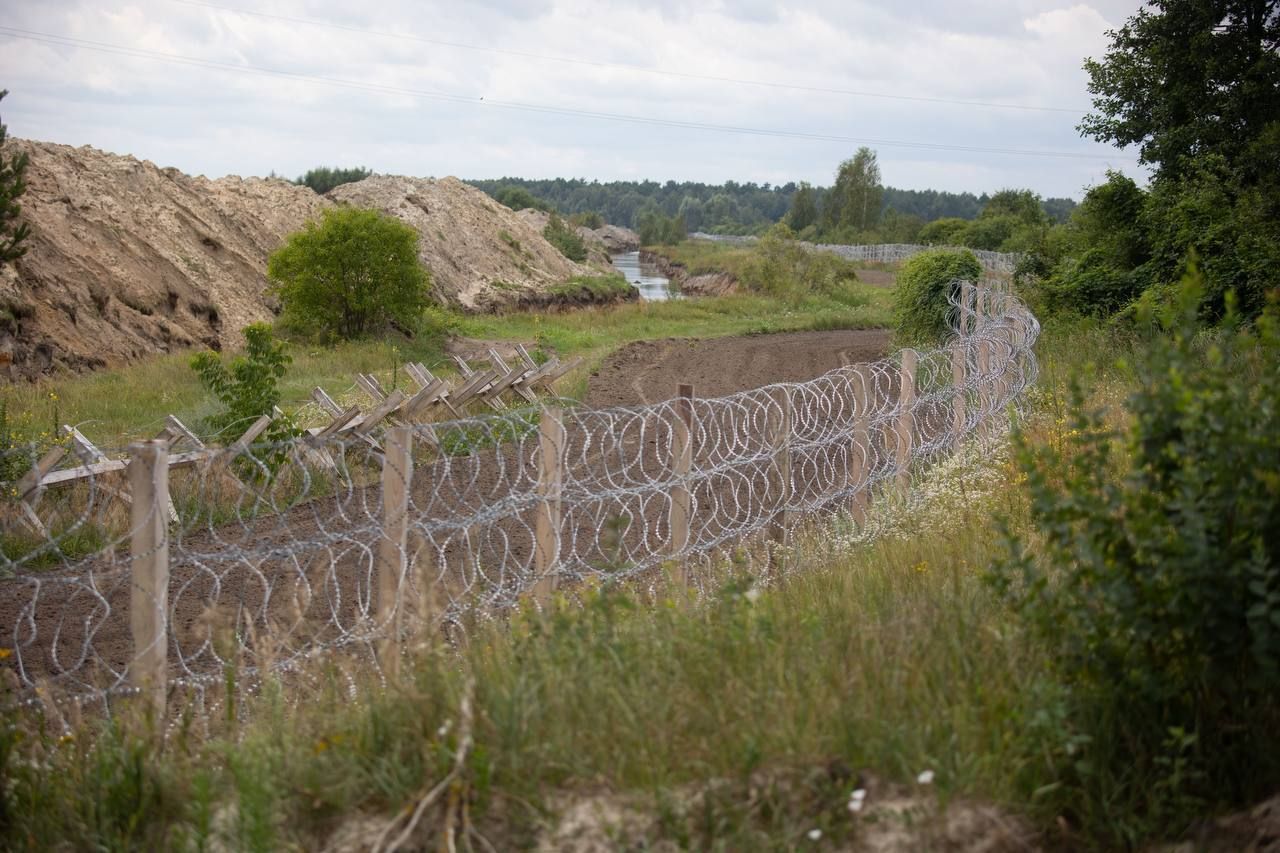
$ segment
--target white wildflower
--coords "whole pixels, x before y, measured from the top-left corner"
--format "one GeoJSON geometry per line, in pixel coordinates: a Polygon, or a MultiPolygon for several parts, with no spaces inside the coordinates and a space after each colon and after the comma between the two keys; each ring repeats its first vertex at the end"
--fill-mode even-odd
{"type": "Polygon", "coordinates": [[[933,770],[923,770],[917,777],[918,784],[923,785],[930,785],[934,780],[935,774],[933,770]]]}
{"type": "Polygon", "coordinates": [[[822,831],[818,828],[814,828],[807,833],[807,836],[810,840],[815,842],[821,839],[822,835],[822,831]]]}
{"type": "Polygon", "coordinates": [[[757,587],[753,586],[744,593],[744,597],[748,602],[753,604],[757,602],[761,594],[761,590],[757,587]]]}

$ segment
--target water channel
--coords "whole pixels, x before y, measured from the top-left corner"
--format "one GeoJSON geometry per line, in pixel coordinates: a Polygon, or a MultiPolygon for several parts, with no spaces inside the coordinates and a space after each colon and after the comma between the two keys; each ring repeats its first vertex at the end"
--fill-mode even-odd
{"type": "Polygon", "coordinates": [[[659,301],[680,298],[680,293],[660,271],[653,264],[640,262],[640,253],[636,251],[611,256],[611,261],[615,269],[623,275],[627,281],[639,289],[641,298],[648,301],[659,301]]]}

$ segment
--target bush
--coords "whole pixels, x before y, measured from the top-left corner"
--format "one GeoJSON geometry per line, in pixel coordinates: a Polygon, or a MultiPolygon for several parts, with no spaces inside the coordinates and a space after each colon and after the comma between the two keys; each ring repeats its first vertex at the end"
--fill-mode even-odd
{"type": "Polygon", "coordinates": [[[273,283],[270,290],[281,298],[285,322],[304,330],[345,339],[358,337],[393,321],[412,327],[428,303],[429,275],[417,258],[418,232],[398,219],[375,211],[352,208],[334,208],[324,211],[320,220],[308,221],[303,231],[294,234],[269,259],[268,274],[273,283]]]}
{"type": "Polygon", "coordinates": [[[1052,808],[1129,842],[1153,830],[1180,831],[1193,809],[1270,794],[1280,782],[1280,500],[1280,317],[1274,303],[1253,331],[1237,329],[1234,315],[1224,330],[1209,334],[1196,321],[1204,287],[1198,276],[1189,276],[1179,289],[1177,304],[1138,370],[1139,386],[1127,403],[1132,423],[1123,437],[1085,407],[1077,386],[1067,451],[1018,441],[1020,464],[1028,479],[1038,548],[1033,555],[1012,537],[1010,555],[994,569],[993,580],[1049,651],[1067,699],[1061,736],[1070,748],[1058,752],[1052,808]],[[1123,813],[1138,817],[1131,826],[1112,822],[1123,813]]]}
{"type": "Polygon", "coordinates": [[[656,211],[647,211],[639,217],[638,226],[638,234],[643,245],[673,245],[686,239],[688,232],[687,225],[683,216],[667,217],[656,211]]]}
{"type": "Polygon", "coordinates": [[[567,258],[576,262],[586,261],[587,256],[587,250],[583,240],[572,226],[568,225],[556,214],[552,213],[548,222],[543,231],[544,238],[554,246],[567,258]]]}
{"type": "Polygon", "coordinates": [[[749,288],[781,298],[796,300],[812,294],[840,297],[848,304],[861,303],[861,299],[850,291],[857,278],[854,264],[832,253],[812,251],[797,241],[793,232],[785,224],[778,224],[769,230],[759,241],[743,266],[740,278],[749,288]]]}
{"type": "Polygon", "coordinates": [[[952,330],[948,322],[950,303],[958,281],[978,281],[982,274],[982,267],[972,252],[965,250],[950,250],[936,249],[917,254],[904,263],[898,275],[894,296],[894,314],[897,337],[901,343],[912,345],[927,345],[935,343],[947,336],[952,330]]]}
{"type": "Polygon", "coordinates": [[[606,224],[604,218],[598,211],[588,211],[574,214],[569,219],[570,224],[577,227],[583,227],[594,230],[602,227],[606,224]]]}
{"type": "MultiPolygon", "coordinates": [[[[234,439],[261,416],[271,414],[280,401],[278,382],[284,375],[291,360],[283,343],[275,340],[270,326],[266,324],[253,324],[242,330],[246,340],[245,354],[232,359],[229,368],[218,355],[209,351],[199,353],[191,359],[190,366],[199,376],[202,385],[213,393],[223,405],[223,411],[204,419],[208,428],[216,432],[228,431],[228,438],[234,439]]],[[[276,420],[265,435],[265,440],[281,440],[294,434],[292,427],[287,421],[276,420]]]]}

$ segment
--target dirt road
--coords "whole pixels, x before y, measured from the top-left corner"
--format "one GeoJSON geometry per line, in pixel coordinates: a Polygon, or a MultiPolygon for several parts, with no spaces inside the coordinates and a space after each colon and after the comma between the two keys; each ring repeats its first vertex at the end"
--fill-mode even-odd
{"type": "Polygon", "coordinates": [[[843,365],[878,360],[890,351],[890,333],[886,329],[784,333],[704,339],[673,339],[635,342],[612,353],[591,377],[586,402],[590,406],[638,405],[674,398],[679,383],[693,383],[697,397],[716,397],[780,382],[803,382],[843,365]]]}

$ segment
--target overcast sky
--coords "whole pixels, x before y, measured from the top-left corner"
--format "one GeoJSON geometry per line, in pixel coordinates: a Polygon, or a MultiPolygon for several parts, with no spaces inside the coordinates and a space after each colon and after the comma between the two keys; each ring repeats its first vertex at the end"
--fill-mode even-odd
{"type": "Polygon", "coordinates": [[[11,90],[0,109],[12,135],[123,152],[195,174],[299,174],[314,165],[365,165],[379,172],[480,178],[501,176],[764,182],[808,181],[828,185],[838,163],[866,143],[877,151],[885,183],[902,188],[985,191],[1028,186],[1047,196],[1079,196],[1110,167],[1139,175],[1135,155],[1081,139],[1074,127],[1090,105],[1082,60],[1105,52],[1107,29],[1120,26],[1140,5],[1136,0],[1018,0],[969,4],[939,0],[780,0],[620,2],[616,0],[480,0],[476,2],[293,0],[143,0],[105,4],[79,0],[21,0],[7,5],[0,31],[0,87],[11,90]],[[959,104],[954,101],[1015,105],[1018,109],[959,104]],[[1067,153],[1074,157],[1039,156],[1011,151],[1067,153]]]}

